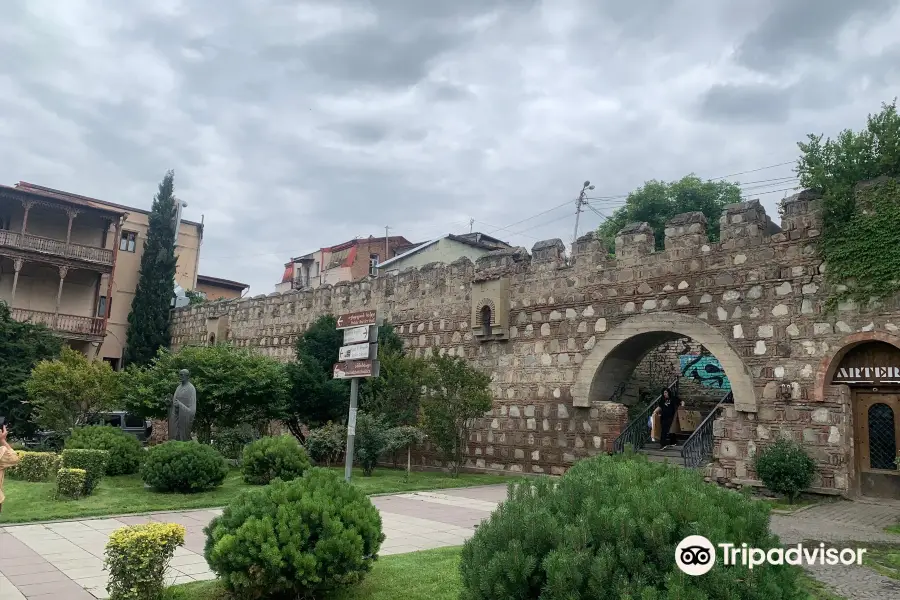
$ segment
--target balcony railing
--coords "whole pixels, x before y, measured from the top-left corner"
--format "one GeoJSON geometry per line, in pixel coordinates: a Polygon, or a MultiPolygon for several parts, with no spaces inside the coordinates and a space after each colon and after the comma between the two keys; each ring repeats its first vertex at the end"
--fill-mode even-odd
{"type": "Polygon", "coordinates": [[[18,321],[45,325],[51,329],[61,334],[65,334],[95,337],[101,337],[105,335],[104,326],[104,319],[100,317],[89,317],[74,315],[33,310],[17,308],[12,308],[11,313],[12,318],[18,321]]]}
{"type": "Polygon", "coordinates": [[[0,246],[16,248],[51,255],[58,257],[74,259],[111,266],[113,262],[113,251],[108,249],[100,248],[73,243],[67,244],[63,241],[4,230],[0,230],[0,246]]]}

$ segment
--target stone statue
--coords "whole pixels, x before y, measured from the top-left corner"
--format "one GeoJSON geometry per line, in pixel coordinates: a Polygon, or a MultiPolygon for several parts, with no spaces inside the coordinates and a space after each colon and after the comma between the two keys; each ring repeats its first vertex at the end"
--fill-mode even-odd
{"type": "Polygon", "coordinates": [[[192,425],[197,409],[196,389],[189,379],[190,375],[188,370],[184,369],[179,372],[181,382],[172,397],[169,414],[169,440],[190,441],[192,425]]]}

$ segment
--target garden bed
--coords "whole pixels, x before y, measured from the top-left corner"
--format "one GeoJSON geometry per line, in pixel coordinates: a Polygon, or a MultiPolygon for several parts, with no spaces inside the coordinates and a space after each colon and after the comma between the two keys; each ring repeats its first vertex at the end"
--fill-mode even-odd
{"type": "MultiPolygon", "coordinates": [[[[459,572],[460,546],[383,557],[378,560],[372,571],[360,585],[331,596],[328,600],[394,600],[400,598],[407,600],[458,600],[461,589],[461,581],[459,572]]],[[[233,600],[216,580],[180,585],[169,588],[165,600],[233,600]]],[[[807,597],[803,600],[845,600],[835,595],[820,583],[803,574],[801,578],[807,597]]]]}
{"type": "MultiPolygon", "coordinates": [[[[6,498],[0,518],[0,526],[9,524],[108,516],[126,514],[221,507],[226,505],[242,492],[252,487],[244,483],[239,471],[232,470],[222,486],[209,491],[193,494],[161,493],[147,489],[139,477],[134,475],[104,478],[92,496],[78,500],[65,501],[55,500],[55,486],[54,482],[32,483],[7,478],[4,484],[6,498]]],[[[462,473],[454,479],[444,472],[414,471],[406,481],[406,471],[380,468],[368,477],[363,477],[360,470],[354,470],[352,482],[367,494],[394,493],[496,484],[510,482],[509,476],[462,473]]]]}

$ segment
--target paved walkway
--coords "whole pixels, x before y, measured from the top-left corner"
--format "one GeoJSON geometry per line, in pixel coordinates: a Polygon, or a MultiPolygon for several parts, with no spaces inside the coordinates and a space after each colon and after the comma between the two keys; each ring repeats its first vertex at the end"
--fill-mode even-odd
{"type": "MultiPolygon", "coordinates": [[[[900,547],[900,536],[886,533],[883,529],[900,521],[900,502],[893,501],[873,502],[864,501],[854,502],[841,501],[814,506],[793,515],[772,515],[771,528],[785,545],[809,542],[825,542],[827,546],[841,548],[863,548],[875,544],[889,544],[900,547]]],[[[900,599],[900,581],[883,576],[864,566],[843,566],[816,565],[807,568],[813,576],[833,589],[836,593],[850,600],[877,600],[900,599]]]]}
{"type": "MultiPolygon", "coordinates": [[[[109,597],[106,591],[107,578],[102,566],[105,547],[109,534],[120,527],[151,522],[177,523],[185,526],[187,531],[184,546],[176,550],[167,576],[169,585],[214,578],[203,556],[205,540],[203,529],[221,510],[199,510],[155,514],[143,516],[56,522],[47,524],[0,527],[0,600],[90,600],[109,597]]],[[[474,533],[475,526],[488,516],[506,496],[506,486],[480,487],[375,497],[371,500],[380,511],[386,538],[379,553],[383,556],[446,546],[460,545],[474,533]]]]}
{"type": "MultiPolygon", "coordinates": [[[[205,539],[202,530],[220,510],[199,510],[156,514],[146,516],[59,522],[41,525],[25,525],[0,528],[0,600],[89,600],[106,597],[106,577],[102,568],[102,558],[109,533],[122,526],[151,522],[172,522],[184,525],[187,530],[185,545],[177,550],[168,573],[169,584],[213,579],[203,556],[205,539]]],[[[371,499],[381,513],[386,539],[379,554],[387,555],[462,544],[506,495],[506,486],[481,487],[376,497],[371,499]]],[[[836,502],[813,507],[792,515],[772,515],[772,529],[787,544],[809,541],[822,541],[834,546],[865,547],[867,543],[900,544],[900,537],[884,533],[884,527],[895,524],[900,516],[900,503],[836,502]]],[[[813,575],[849,600],[875,600],[900,599],[900,582],[884,577],[865,567],[817,566],[810,569],[813,575]]]]}

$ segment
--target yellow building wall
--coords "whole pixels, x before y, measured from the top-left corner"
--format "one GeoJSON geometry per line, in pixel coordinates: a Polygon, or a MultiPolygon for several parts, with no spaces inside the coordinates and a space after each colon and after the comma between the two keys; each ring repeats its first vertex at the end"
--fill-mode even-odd
{"type": "MultiPolygon", "coordinates": [[[[146,240],[149,223],[149,215],[136,211],[132,211],[121,228],[123,232],[133,232],[137,234],[134,253],[119,249],[116,261],[110,317],[107,328],[107,335],[98,353],[98,357],[105,358],[118,359],[122,357],[127,337],[128,318],[139,278],[140,262],[146,240]]],[[[202,233],[200,224],[182,221],[180,225],[176,248],[177,265],[176,270],[176,283],[186,290],[195,289],[202,233]]],[[[108,281],[104,275],[100,293],[105,295],[108,281]]]]}

